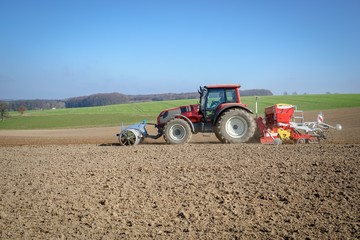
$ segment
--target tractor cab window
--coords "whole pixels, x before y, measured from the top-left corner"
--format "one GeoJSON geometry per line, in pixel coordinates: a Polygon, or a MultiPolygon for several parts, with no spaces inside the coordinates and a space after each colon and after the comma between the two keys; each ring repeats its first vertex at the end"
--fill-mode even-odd
{"type": "Polygon", "coordinates": [[[224,89],[209,89],[208,91],[208,95],[206,107],[207,110],[215,110],[218,106],[220,104],[226,102],[226,98],[224,89]]]}
{"type": "Polygon", "coordinates": [[[209,89],[208,91],[208,95],[206,107],[207,110],[213,110],[217,108],[219,104],[224,103],[232,103],[237,102],[236,91],[236,89],[209,89]]]}
{"type": "Polygon", "coordinates": [[[228,89],[225,91],[226,95],[226,102],[230,103],[237,102],[236,94],[236,90],[234,89],[228,89]]]}

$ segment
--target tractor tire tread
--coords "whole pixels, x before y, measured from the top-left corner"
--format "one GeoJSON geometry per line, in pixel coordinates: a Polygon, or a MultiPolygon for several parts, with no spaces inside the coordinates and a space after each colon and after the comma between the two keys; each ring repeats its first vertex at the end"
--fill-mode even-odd
{"type": "Polygon", "coordinates": [[[163,136],[165,141],[169,144],[185,144],[189,142],[192,136],[192,133],[190,125],[183,119],[179,118],[175,118],[170,120],[165,124],[164,128],[164,132],[163,136]],[[181,141],[180,142],[173,139],[169,136],[169,131],[171,127],[172,126],[176,124],[179,124],[183,126],[184,127],[186,131],[186,135],[184,139],[181,141]]]}
{"type": "Polygon", "coordinates": [[[229,144],[232,143],[243,143],[251,141],[251,140],[255,133],[256,129],[256,124],[255,120],[251,115],[251,114],[244,110],[243,109],[235,108],[236,109],[231,109],[224,112],[219,118],[215,128],[215,134],[218,139],[223,143],[229,144]],[[226,133],[224,125],[228,119],[233,116],[239,116],[243,118],[247,123],[248,127],[246,132],[242,137],[238,138],[233,138],[227,134],[226,133]]]}

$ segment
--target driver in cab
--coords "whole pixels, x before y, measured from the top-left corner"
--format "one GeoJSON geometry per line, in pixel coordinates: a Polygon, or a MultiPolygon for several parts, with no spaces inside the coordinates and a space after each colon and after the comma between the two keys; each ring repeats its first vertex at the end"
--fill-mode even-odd
{"type": "Polygon", "coordinates": [[[220,91],[209,95],[209,99],[207,108],[213,110],[214,110],[222,103],[226,102],[225,93],[224,91],[220,91]],[[213,96],[210,96],[211,95],[213,96]]]}

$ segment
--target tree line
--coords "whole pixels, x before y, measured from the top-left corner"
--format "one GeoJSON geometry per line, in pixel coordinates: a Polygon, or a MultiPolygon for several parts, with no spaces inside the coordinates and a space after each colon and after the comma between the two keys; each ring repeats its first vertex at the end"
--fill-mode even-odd
{"type": "MultiPolygon", "coordinates": [[[[13,111],[28,110],[39,110],[61,108],[73,108],[84,107],[101,106],[117,104],[122,104],[132,102],[160,101],[168,100],[195,99],[199,97],[199,94],[196,92],[184,93],[170,93],[158,94],[136,95],[127,95],[115,92],[113,93],[101,93],[84,96],[70,98],[62,100],[45,100],[41,99],[31,100],[24,100],[2,101],[1,102],[6,105],[8,110],[13,111]]],[[[253,89],[249,90],[240,90],[240,96],[269,96],[273,95],[270,90],[262,89],[253,89]]]]}
{"type": "Polygon", "coordinates": [[[19,108],[23,108],[24,107],[28,110],[39,110],[44,109],[61,108],[65,108],[65,102],[61,100],[50,100],[40,99],[37,99],[33,100],[22,100],[6,101],[9,110],[13,111],[17,111],[19,108]]]}
{"type": "Polygon", "coordinates": [[[129,102],[128,98],[125,94],[118,93],[114,92],[116,93],[102,93],[85,96],[70,98],[65,100],[65,107],[68,108],[86,107],[101,106],[109,105],[126,103],[129,102]]]}

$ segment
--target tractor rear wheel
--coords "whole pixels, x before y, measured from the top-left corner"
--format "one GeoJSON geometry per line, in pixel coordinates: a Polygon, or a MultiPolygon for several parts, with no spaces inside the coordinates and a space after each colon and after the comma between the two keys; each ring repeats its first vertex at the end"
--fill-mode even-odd
{"type": "Polygon", "coordinates": [[[240,109],[230,109],[222,114],[219,119],[216,125],[215,134],[220,141],[224,143],[241,143],[249,141],[252,136],[254,135],[256,127],[255,121],[249,113],[244,110],[240,109]]]}
{"type": "Polygon", "coordinates": [[[172,144],[184,144],[190,141],[192,134],[191,129],[188,123],[184,120],[179,118],[175,118],[167,122],[164,128],[164,138],[167,143],[172,144]]]}

